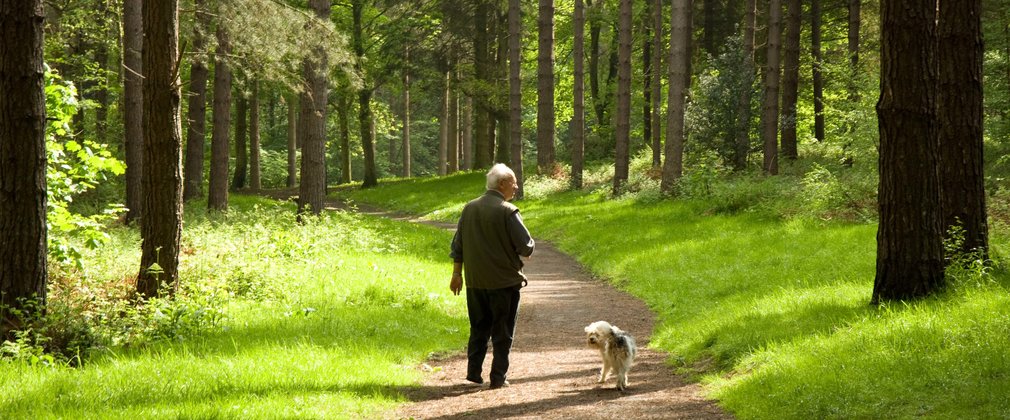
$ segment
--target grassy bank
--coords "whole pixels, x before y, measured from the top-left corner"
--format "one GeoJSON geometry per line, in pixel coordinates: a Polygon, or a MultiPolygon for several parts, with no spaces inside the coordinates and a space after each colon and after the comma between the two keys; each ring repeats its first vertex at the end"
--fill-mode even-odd
{"type": "MultiPolygon", "coordinates": [[[[94,344],[79,368],[59,363],[39,363],[9,355],[0,362],[0,418],[132,418],[357,418],[371,416],[404,401],[397,389],[415,384],[420,374],[415,367],[432,352],[455,350],[465,341],[465,309],[461,298],[451,298],[445,286],[447,231],[333,211],[303,226],[294,222],[292,206],[265,199],[232,195],[231,208],[226,214],[205,214],[205,203],[192,203],[187,210],[183,241],[180,299],[133,315],[124,313],[102,321],[96,319],[110,314],[86,311],[77,315],[92,320],[94,344]],[[129,324],[119,318],[139,317],[129,324]]],[[[112,289],[135,272],[140,250],[136,229],[115,228],[109,245],[88,256],[86,270],[59,270],[57,281],[76,284],[62,300],[103,299],[93,291],[112,289]]]]}
{"type": "MultiPolygon", "coordinates": [[[[704,197],[661,201],[648,194],[633,194],[615,201],[602,192],[551,192],[550,180],[531,180],[528,190],[545,191],[519,204],[534,237],[551,240],[598,274],[647,302],[661,320],[650,344],[673,354],[672,369],[691,374],[706,384],[708,394],[741,418],[908,418],[999,418],[1010,413],[1007,376],[1010,372],[1010,279],[1003,270],[965,270],[951,274],[952,288],[938,297],[910,303],[869,307],[875,264],[875,223],[834,221],[765,210],[800,205],[786,202],[769,205],[759,186],[731,197],[717,193],[704,197]]],[[[422,214],[435,219],[454,220],[463,203],[483,191],[483,174],[462,174],[435,180],[401,180],[370,191],[342,191],[341,196],[383,207],[422,214]]],[[[997,225],[991,229],[993,254],[1007,255],[1007,229],[997,225]]]]}

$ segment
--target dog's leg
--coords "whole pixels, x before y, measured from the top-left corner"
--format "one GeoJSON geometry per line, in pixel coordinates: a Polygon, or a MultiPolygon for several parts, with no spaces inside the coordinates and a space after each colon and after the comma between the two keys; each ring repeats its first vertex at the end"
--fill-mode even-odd
{"type": "Polygon", "coordinates": [[[622,368],[618,370],[617,375],[617,390],[623,391],[627,388],[628,384],[627,375],[627,369],[622,366],[622,368]]]}
{"type": "Polygon", "coordinates": [[[600,374],[598,379],[598,383],[603,383],[607,376],[609,370],[611,369],[610,360],[604,354],[603,361],[603,365],[600,371],[600,374]]]}

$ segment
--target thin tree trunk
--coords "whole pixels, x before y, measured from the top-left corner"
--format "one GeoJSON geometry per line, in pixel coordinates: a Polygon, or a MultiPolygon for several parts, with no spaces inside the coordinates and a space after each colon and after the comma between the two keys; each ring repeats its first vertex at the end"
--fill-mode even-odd
{"type": "Polygon", "coordinates": [[[858,70],[860,34],[861,18],[860,14],[861,6],[861,0],[848,0],[848,51],[852,74],[849,78],[848,88],[849,90],[849,100],[856,103],[859,99],[858,88],[856,84],[856,75],[858,70]]]}
{"type": "Polygon", "coordinates": [[[364,159],[364,173],[362,187],[367,188],[373,187],[378,185],[374,158],[375,154],[374,141],[374,123],[372,116],[370,105],[370,101],[372,93],[371,89],[363,89],[358,92],[359,118],[359,126],[364,159]]]}
{"type": "Polygon", "coordinates": [[[246,183],[248,167],[247,140],[248,128],[248,101],[244,94],[240,88],[236,98],[236,121],[234,130],[236,159],[235,160],[235,168],[231,185],[231,190],[235,191],[246,188],[246,183]]]}
{"type": "Polygon", "coordinates": [[[709,55],[714,57],[718,55],[716,44],[716,34],[715,30],[717,18],[717,7],[716,0],[703,0],[703,48],[709,55]]]}
{"type": "Polygon", "coordinates": [[[142,0],[123,0],[123,58],[126,69],[124,76],[124,107],[123,111],[124,125],[125,162],[126,166],[125,179],[126,186],[125,203],[128,210],[125,216],[125,223],[129,224],[139,219],[142,212],[141,174],[143,169],[143,127],[142,123],[143,103],[143,92],[142,82],[143,66],[141,53],[143,36],[142,0]]]}
{"type": "Polygon", "coordinates": [[[209,73],[204,52],[206,45],[204,33],[209,27],[209,17],[205,9],[205,4],[204,0],[195,1],[196,16],[196,22],[192,39],[193,49],[196,54],[192,60],[191,66],[187,110],[188,125],[187,129],[186,152],[184,168],[184,201],[203,197],[203,180],[206,133],[206,92],[209,73]]]}
{"type": "Polygon", "coordinates": [[[666,156],[663,168],[661,184],[661,191],[668,194],[672,192],[683,171],[683,154],[685,139],[685,122],[686,100],[688,89],[687,83],[689,78],[691,30],[692,14],[691,0],[674,0],[672,4],[671,19],[669,79],[666,156]]]}
{"type": "MultiPolygon", "coordinates": [[[[411,117],[410,80],[410,75],[409,68],[410,60],[409,45],[404,49],[405,62],[406,64],[403,70],[403,83],[404,87],[403,108],[403,126],[401,147],[402,169],[401,176],[408,179],[411,175],[411,155],[410,132],[411,117]]],[[[346,118],[346,112],[344,111],[342,118],[346,118]]],[[[345,126],[341,126],[342,134],[345,126]]]]}
{"type": "Polygon", "coordinates": [[[960,251],[967,253],[977,252],[983,260],[987,259],[988,231],[983,169],[983,97],[982,70],[984,54],[981,21],[982,6],[980,0],[950,0],[940,3],[938,18],[938,100],[939,172],[941,196],[942,228],[946,238],[951,239],[951,230],[956,226],[962,229],[963,241],[960,251]]]}
{"type": "Polygon", "coordinates": [[[769,10],[768,39],[767,48],[767,68],[765,79],[762,120],[762,139],[764,147],[764,154],[763,169],[766,174],[773,175],[778,174],[778,140],[779,96],[781,34],[781,0],[769,0],[769,10]]]}
{"type": "Polygon", "coordinates": [[[641,23],[643,48],[642,53],[642,71],[643,77],[642,89],[643,99],[642,103],[643,119],[643,144],[650,147],[652,146],[652,121],[653,117],[652,112],[652,73],[659,70],[654,70],[652,66],[652,44],[653,38],[651,37],[652,11],[654,7],[650,0],[645,0],[645,6],[646,10],[642,17],[641,23]]]}
{"type": "Polygon", "coordinates": [[[503,96],[500,92],[508,92],[508,25],[507,16],[508,12],[507,7],[498,14],[498,18],[495,22],[495,33],[497,37],[495,56],[495,65],[492,100],[492,120],[497,130],[492,132],[497,141],[493,143],[495,147],[495,162],[503,163],[509,166],[513,166],[511,150],[510,136],[511,128],[509,122],[508,106],[499,106],[501,100],[508,101],[507,94],[503,96]]]}
{"type": "Polygon", "coordinates": [[[29,317],[46,306],[47,262],[47,194],[45,129],[46,123],[43,58],[44,25],[42,0],[21,0],[4,3],[0,17],[0,37],[5,45],[0,50],[0,130],[0,156],[4,157],[0,169],[2,188],[0,192],[0,231],[4,233],[0,245],[0,338],[5,339],[8,331],[21,326],[18,313],[24,310],[29,317]],[[26,305],[25,299],[32,300],[39,306],[26,305]]]}
{"type": "MultiPolygon", "coordinates": [[[[107,134],[109,99],[109,93],[108,88],[109,84],[109,54],[108,43],[104,42],[98,42],[95,46],[95,62],[98,66],[98,71],[100,76],[100,80],[94,91],[94,96],[97,106],[95,112],[96,119],[95,124],[95,136],[99,143],[104,144],[108,144],[107,134]]],[[[109,12],[107,2],[101,2],[97,3],[98,13],[106,22],[105,35],[113,38],[113,27],[118,32],[118,25],[113,24],[115,21],[109,12]]]]}
{"type": "Polygon", "coordinates": [[[663,42],[663,19],[662,10],[663,0],[656,0],[651,10],[653,21],[653,38],[652,45],[653,49],[651,69],[652,80],[651,87],[652,91],[651,95],[653,116],[651,120],[651,129],[652,167],[657,169],[661,167],[662,163],[661,124],[661,100],[662,70],[663,42]]]}
{"type": "MultiPolygon", "coordinates": [[[[303,138],[300,171],[298,210],[299,217],[310,212],[314,215],[319,216],[323,209],[326,191],[325,154],[326,130],[326,113],[328,93],[327,62],[328,58],[321,46],[313,53],[311,58],[304,61],[304,77],[307,83],[306,88],[310,101],[303,104],[302,112],[306,128],[303,138]]],[[[309,0],[309,6],[315,13],[317,19],[326,22],[330,21],[331,5],[330,0],[309,0]]]]}
{"type": "Polygon", "coordinates": [[[881,0],[881,83],[877,111],[880,132],[879,161],[880,182],[878,198],[880,216],[877,237],[876,274],[871,303],[914,298],[927,295],[943,287],[944,279],[939,177],[937,169],[939,148],[936,123],[937,109],[937,55],[936,0],[881,0]]]}
{"type": "Polygon", "coordinates": [[[447,159],[448,125],[448,121],[449,83],[450,75],[448,71],[444,71],[442,78],[443,78],[442,93],[440,104],[440,121],[439,142],[437,162],[437,173],[440,177],[446,175],[447,159]]]}
{"type": "Polygon", "coordinates": [[[604,5],[603,0],[599,0],[595,7],[592,0],[585,0],[590,13],[588,21],[590,30],[589,70],[590,86],[590,92],[593,102],[593,106],[595,113],[597,126],[602,127],[606,127],[610,125],[610,121],[606,114],[609,103],[606,99],[606,95],[601,93],[599,77],[600,49],[600,37],[602,29],[601,18],[604,5]]]}
{"type": "Polygon", "coordinates": [[[800,34],[801,26],[801,9],[800,0],[787,0],[786,33],[784,49],[782,92],[781,139],[781,150],[783,157],[793,160],[798,159],[797,134],[796,126],[799,71],[800,34]]]}
{"type": "Polygon", "coordinates": [[[218,25],[217,32],[217,38],[218,44],[216,54],[213,100],[213,119],[210,172],[209,177],[208,208],[212,210],[226,210],[228,206],[228,175],[230,147],[231,101],[232,77],[227,58],[230,53],[229,39],[227,33],[222,25],[218,25]]]}
{"type": "Polygon", "coordinates": [[[450,62],[450,78],[448,96],[447,145],[447,173],[451,174],[459,171],[459,115],[458,80],[457,65],[454,60],[450,62]]]}
{"type": "Polygon", "coordinates": [[[249,157],[249,187],[256,190],[262,189],[260,161],[260,152],[261,142],[260,133],[259,94],[259,83],[255,79],[252,83],[251,96],[249,102],[249,136],[250,140],[249,157]]]}
{"type": "MultiPolygon", "coordinates": [[[[483,169],[489,167],[493,158],[493,147],[488,147],[494,143],[488,137],[490,116],[488,111],[487,100],[483,93],[479,93],[473,99],[473,169],[483,169]]],[[[475,79],[479,82],[488,82],[488,5],[485,0],[479,0],[476,9],[474,20],[475,29],[474,36],[474,57],[475,79]]]]}
{"type": "Polygon", "coordinates": [[[573,53],[574,57],[573,118],[572,127],[571,166],[571,184],[574,189],[581,189],[583,185],[584,145],[585,138],[584,79],[584,42],[585,20],[583,0],[575,0],[573,25],[574,37],[573,53]]]}
{"type": "MultiPolygon", "coordinates": [[[[338,114],[340,137],[340,158],[341,160],[339,165],[341,172],[340,182],[345,184],[352,182],[352,173],[350,155],[350,142],[349,113],[351,106],[350,94],[345,91],[340,97],[339,101],[338,114]]],[[[409,147],[404,149],[408,154],[407,161],[409,165],[409,147]]]]}
{"type": "MultiPolygon", "coordinates": [[[[509,10],[508,15],[509,31],[509,125],[514,128],[510,131],[509,143],[512,149],[512,154],[516,164],[512,167],[516,175],[518,188],[515,194],[517,199],[522,199],[524,195],[524,179],[522,169],[522,124],[521,79],[521,59],[522,55],[520,37],[521,39],[521,0],[509,0],[509,10]]],[[[580,41],[577,34],[576,42],[580,41]]]]}
{"type": "Polygon", "coordinates": [[[616,149],[615,154],[615,172],[613,184],[613,192],[615,196],[622,193],[628,179],[629,165],[630,127],[631,54],[632,44],[631,30],[632,22],[632,9],[631,0],[620,0],[618,31],[619,44],[618,57],[617,114],[615,124],[616,149]]]}
{"type": "Polygon", "coordinates": [[[554,0],[539,0],[538,27],[538,50],[537,81],[538,85],[537,110],[537,161],[538,171],[542,174],[551,174],[555,162],[554,145],[555,123],[554,100],[554,0]]]}
{"type": "Polygon", "coordinates": [[[144,74],[144,109],[143,114],[145,146],[142,181],[144,194],[143,213],[141,221],[142,255],[136,290],[143,297],[157,296],[161,284],[168,284],[170,294],[178,289],[178,272],[180,241],[182,226],[182,177],[181,158],[182,148],[180,110],[181,99],[179,74],[178,13],[177,0],[164,0],[156,2],[148,2],[143,8],[144,37],[142,51],[144,74]]]}
{"type": "Polygon", "coordinates": [[[823,64],[823,60],[821,48],[821,0],[811,0],[811,51],[813,60],[812,67],[813,77],[812,75],[814,111],[815,115],[814,131],[815,137],[818,141],[825,141],[824,96],[823,92],[824,84],[821,67],[823,64]]]}
{"type": "Polygon", "coordinates": [[[470,170],[474,168],[473,163],[473,140],[472,131],[474,126],[472,116],[473,112],[472,97],[467,96],[463,102],[463,117],[460,124],[462,128],[461,143],[463,163],[463,170],[470,170]]]}
{"type": "Polygon", "coordinates": [[[290,94],[286,100],[287,106],[287,172],[286,187],[293,188],[297,183],[297,129],[299,125],[299,115],[297,94],[290,94]]]}
{"type": "Polygon", "coordinates": [[[756,66],[754,57],[755,53],[754,44],[756,20],[756,0],[747,0],[745,4],[745,12],[743,24],[743,38],[742,51],[743,61],[741,65],[743,78],[740,88],[740,93],[737,105],[737,117],[734,162],[734,170],[741,171],[746,169],[750,143],[751,100],[756,66]]]}

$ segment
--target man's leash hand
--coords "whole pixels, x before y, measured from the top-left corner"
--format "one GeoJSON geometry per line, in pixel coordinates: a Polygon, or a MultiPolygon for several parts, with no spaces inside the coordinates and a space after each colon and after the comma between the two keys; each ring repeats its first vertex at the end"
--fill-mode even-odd
{"type": "Polygon", "coordinates": [[[463,282],[462,275],[458,273],[453,273],[450,283],[450,289],[454,295],[459,295],[462,288],[463,282]]]}

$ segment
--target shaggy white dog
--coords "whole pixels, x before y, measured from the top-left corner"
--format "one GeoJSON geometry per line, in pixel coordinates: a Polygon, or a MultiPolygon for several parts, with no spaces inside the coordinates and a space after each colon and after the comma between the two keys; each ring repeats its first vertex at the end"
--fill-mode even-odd
{"type": "Polygon", "coordinates": [[[607,374],[611,372],[617,375],[617,389],[622,391],[626,389],[628,385],[627,374],[633,363],[637,349],[635,342],[632,336],[605,321],[597,321],[584,328],[587,335],[587,342],[590,347],[599,349],[603,362],[599,377],[598,383],[603,383],[607,378],[607,374]]]}

